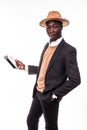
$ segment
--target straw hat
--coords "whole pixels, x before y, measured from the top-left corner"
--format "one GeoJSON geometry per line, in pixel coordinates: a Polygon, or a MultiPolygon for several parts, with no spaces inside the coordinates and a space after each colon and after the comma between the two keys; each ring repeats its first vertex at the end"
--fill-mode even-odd
{"type": "Polygon", "coordinates": [[[67,26],[69,23],[69,21],[67,19],[63,18],[62,18],[61,14],[57,11],[50,11],[47,16],[48,17],[44,19],[39,23],[41,27],[45,27],[46,26],[46,22],[52,20],[56,20],[62,22],[63,27],[67,26]]]}

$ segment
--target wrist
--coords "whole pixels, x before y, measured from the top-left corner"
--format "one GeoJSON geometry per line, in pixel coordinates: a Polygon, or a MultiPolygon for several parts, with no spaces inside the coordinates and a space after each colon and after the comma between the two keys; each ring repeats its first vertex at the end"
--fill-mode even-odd
{"type": "Polygon", "coordinates": [[[28,67],[29,69],[28,65],[25,65],[25,69],[24,69],[27,73],[28,71],[28,67]]]}

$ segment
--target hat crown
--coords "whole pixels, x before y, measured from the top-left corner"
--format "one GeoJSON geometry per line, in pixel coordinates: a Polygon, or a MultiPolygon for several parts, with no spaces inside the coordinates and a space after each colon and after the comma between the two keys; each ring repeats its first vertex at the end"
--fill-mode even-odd
{"type": "Polygon", "coordinates": [[[47,16],[47,18],[62,18],[60,13],[57,11],[50,11],[47,16]]]}
{"type": "Polygon", "coordinates": [[[67,26],[69,23],[69,21],[67,19],[63,18],[62,18],[61,14],[57,11],[50,11],[45,19],[43,19],[39,24],[41,25],[39,26],[46,27],[46,23],[47,21],[56,20],[62,22],[63,27],[67,26]]]}

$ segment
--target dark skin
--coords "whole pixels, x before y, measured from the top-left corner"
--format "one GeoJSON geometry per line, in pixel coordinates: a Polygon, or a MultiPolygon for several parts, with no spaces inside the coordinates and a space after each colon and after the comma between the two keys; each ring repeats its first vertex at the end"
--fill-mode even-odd
{"type": "MultiPolygon", "coordinates": [[[[47,22],[46,23],[46,31],[50,39],[50,42],[55,41],[61,37],[62,25],[62,23],[58,21],[54,20],[52,20],[47,22]]],[[[18,67],[20,70],[24,70],[25,68],[25,64],[18,60],[16,60],[16,63],[18,67]]]]}
{"type": "Polygon", "coordinates": [[[50,38],[50,42],[54,41],[61,37],[62,25],[62,23],[57,21],[51,20],[53,21],[48,21],[46,24],[46,29],[47,33],[50,38]]]}

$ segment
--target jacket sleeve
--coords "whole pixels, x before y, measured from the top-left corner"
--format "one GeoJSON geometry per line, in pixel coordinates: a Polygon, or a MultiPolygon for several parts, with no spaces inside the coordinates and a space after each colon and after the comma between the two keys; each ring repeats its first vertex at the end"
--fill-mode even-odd
{"type": "Polygon", "coordinates": [[[38,66],[29,65],[28,68],[28,74],[37,74],[38,70],[38,66]]]}
{"type": "Polygon", "coordinates": [[[66,72],[67,78],[65,82],[61,85],[54,91],[55,95],[57,95],[58,98],[62,98],[64,96],[69,92],[79,85],[81,81],[80,76],[79,68],[78,67],[76,53],[76,49],[74,48],[71,50],[69,50],[67,56],[65,58],[65,62],[66,72]]]}

